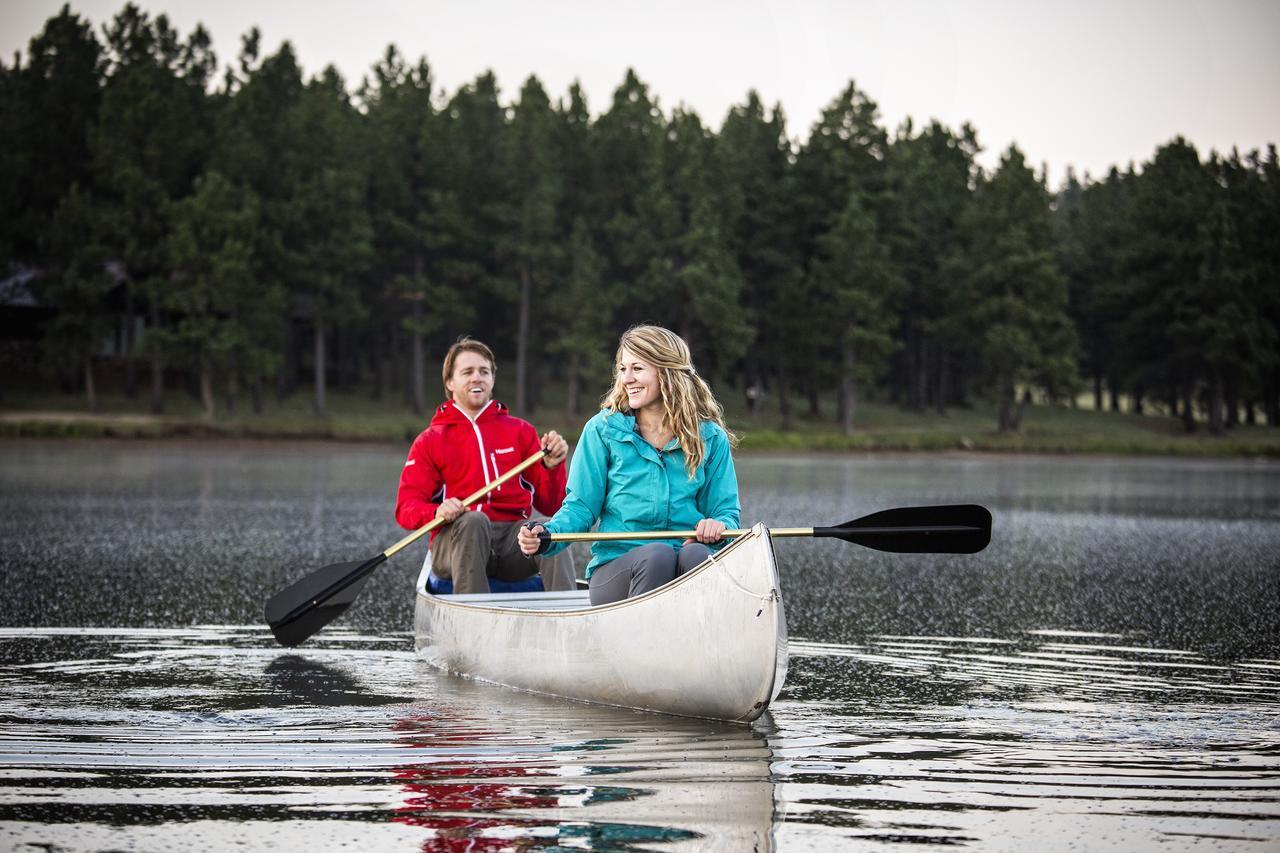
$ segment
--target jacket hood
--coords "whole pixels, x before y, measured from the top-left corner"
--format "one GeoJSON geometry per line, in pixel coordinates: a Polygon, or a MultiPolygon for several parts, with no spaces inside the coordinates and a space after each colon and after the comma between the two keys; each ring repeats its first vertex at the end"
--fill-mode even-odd
{"type": "Polygon", "coordinates": [[[616,434],[620,437],[626,437],[635,433],[636,421],[634,415],[627,414],[617,411],[601,410],[601,415],[604,427],[610,432],[616,434]]]}

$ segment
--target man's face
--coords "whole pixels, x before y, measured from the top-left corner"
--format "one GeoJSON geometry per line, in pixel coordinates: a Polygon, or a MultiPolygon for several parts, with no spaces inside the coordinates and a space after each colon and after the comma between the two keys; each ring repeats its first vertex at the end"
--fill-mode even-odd
{"type": "Polygon", "coordinates": [[[484,408],[492,398],[494,379],[494,370],[492,364],[481,354],[471,351],[462,351],[455,359],[451,375],[445,385],[455,403],[470,414],[474,415],[484,408]]]}

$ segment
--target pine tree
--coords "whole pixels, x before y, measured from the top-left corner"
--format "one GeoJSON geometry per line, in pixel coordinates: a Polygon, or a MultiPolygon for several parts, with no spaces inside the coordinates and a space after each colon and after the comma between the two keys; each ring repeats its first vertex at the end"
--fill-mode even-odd
{"type": "MultiPolygon", "coordinates": [[[[291,316],[285,280],[291,271],[283,246],[291,193],[286,159],[290,151],[288,118],[303,93],[302,75],[291,46],[286,42],[273,54],[260,59],[260,34],[255,28],[243,37],[237,72],[229,72],[215,126],[215,142],[209,166],[246,196],[256,200],[258,208],[257,233],[246,279],[258,290],[263,308],[245,321],[253,336],[237,360],[236,371],[248,383],[255,413],[263,411],[263,384],[274,374],[280,397],[290,391],[297,375],[290,342],[291,316]]],[[[234,396],[229,394],[229,405],[234,404],[234,396]]]]}
{"type": "MultiPolygon", "coordinates": [[[[842,374],[840,344],[844,331],[841,324],[820,310],[830,295],[823,292],[823,282],[814,277],[816,260],[822,255],[821,241],[835,226],[855,191],[876,222],[880,223],[886,202],[886,178],[885,161],[887,134],[879,124],[878,106],[852,82],[826,107],[798,153],[795,164],[799,244],[807,277],[800,291],[808,297],[805,306],[815,313],[811,334],[795,342],[796,359],[813,367],[805,375],[810,417],[818,416],[818,393],[821,385],[839,381],[842,374]]],[[[841,421],[847,420],[848,412],[840,412],[841,421]]]]}
{"type": "Polygon", "coordinates": [[[658,252],[644,283],[652,305],[652,316],[681,333],[708,375],[717,374],[741,358],[753,335],[741,303],[742,277],[726,231],[714,170],[714,140],[695,112],[677,108],[669,123],[662,151],[663,187],[649,196],[661,202],[652,219],[660,224],[658,252]]]}
{"type": "MultiPolygon", "coordinates": [[[[207,33],[198,26],[184,43],[162,15],[153,20],[130,3],[105,27],[108,67],[98,123],[91,140],[94,189],[105,206],[103,243],[123,266],[129,295],[142,298],[148,306],[149,331],[159,331],[165,320],[161,307],[169,280],[167,247],[170,208],[174,201],[188,194],[207,157],[213,117],[205,90],[216,63],[207,33]]],[[[160,336],[145,344],[151,359],[151,411],[163,411],[165,353],[160,336]]]]}
{"type": "MultiPolygon", "coordinates": [[[[1252,157],[1257,178],[1259,205],[1248,214],[1254,236],[1252,254],[1258,265],[1258,295],[1262,313],[1273,329],[1280,330],[1280,242],[1274,238],[1280,231],[1280,159],[1273,143],[1268,148],[1265,158],[1252,157]]],[[[1273,427],[1280,426],[1280,351],[1273,350],[1264,364],[1260,366],[1260,390],[1268,424],[1273,427]]]]}
{"type": "Polygon", "coordinates": [[[1133,176],[1113,168],[1102,182],[1078,184],[1070,175],[1066,187],[1058,194],[1054,217],[1058,234],[1060,267],[1069,280],[1069,310],[1080,338],[1082,373],[1092,381],[1095,410],[1104,408],[1104,386],[1110,390],[1111,408],[1117,409],[1119,390],[1128,384],[1139,407],[1146,387],[1142,377],[1131,375],[1121,360],[1120,325],[1125,313],[1128,286],[1126,266],[1129,247],[1133,242],[1131,213],[1133,176]]]}
{"type": "Polygon", "coordinates": [[[65,6],[46,22],[41,32],[30,40],[25,64],[16,58],[13,68],[0,66],[0,134],[6,142],[0,150],[0,257],[13,262],[64,269],[73,261],[52,255],[46,238],[54,215],[73,186],[78,186],[81,194],[92,191],[90,140],[98,118],[103,72],[102,47],[88,23],[65,6]]]}
{"type": "Polygon", "coordinates": [[[368,302],[363,291],[364,275],[372,253],[372,234],[366,205],[368,176],[360,153],[362,146],[358,116],[352,107],[340,75],[331,67],[309,82],[287,118],[291,146],[286,160],[288,201],[284,213],[283,241],[288,270],[286,280],[294,300],[309,314],[313,329],[314,409],[318,416],[327,417],[328,339],[335,330],[364,319],[368,302]]]}
{"type": "Polygon", "coordinates": [[[949,266],[946,261],[958,251],[961,221],[972,200],[972,186],[977,174],[975,158],[980,149],[973,129],[966,125],[957,134],[935,121],[916,134],[909,121],[900,129],[886,156],[887,203],[883,206],[882,235],[906,284],[902,299],[901,325],[896,334],[904,344],[897,358],[898,394],[907,407],[921,412],[931,403],[940,414],[950,402],[962,397],[962,377],[955,375],[958,331],[949,320],[963,311],[962,288],[963,271],[949,266]]]}
{"type": "Polygon", "coordinates": [[[1192,145],[1179,138],[1160,148],[1134,184],[1133,207],[1134,240],[1127,256],[1126,273],[1130,283],[1120,335],[1124,348],[1122,357],[1139,381],[1166,383],[1188,433],[1196,430],[1195,405],[1205,373],[1202,353],[1192,337],[1184,333],[1188,323],[1193,323],[1201,302],[1198,298],[1200,270],[1204,267],[1206,251],[1204,217],[1211,208],[1214,193],[1212,179],[1192,145]]]}
{"type": "Polygon", "coordinates": [[[444,132],[448,152],[446,194],[441,214],[453,245],[442,269],[442,281],[463,299],[486,306],[488,310],[472,313],[474,328],[468,330],[495,345],[499,358],[509,352],[505,346],[517,321],[519,291],[515,277],[507,272],[500,242],[516,230],[517,214],[509,172],[501,167],[508,129],[507,109],[500,104],[498,84],[492,72],[486,72],[454,94],[447,105],[444,132]]]}
{"type": "Polygon", "coordinates": [[[558,121],[555,137],[556,159],[560,172],[559,183],[561,188],[557,218],[564,234],[571,235],[579,218],[588,223],[602,219],[603,206],[599,197],[602,191],[595,132],[585,95],[576,80],[569,88],[568,97],[560,99],[555,110],[558,121]]]}
{"type": "Polygon", "coordinates": [[[669,291],[664,287],[661,239],[667,203],[663,196],[663,141],[665,126],[660,108],[633,70],[629,69],[622,84],[614,92],[610,107],[595,123],[595,137],[599,168],[610,179],[601,181],[598,202],[602,224],[601,246],[606,287],[619,293],[614,328],[639,322],[660,322],[670,308],[669,291]],[[655,292],[645,286],[655,284],[660,288],[655,292]]]}
{"type": "Polygon", "coordinates": [[[526,418],[529,413],[530,350],[535,342],[547,337],[539,332],[545,324],[535,320],[544,314],[536,309],[553,290],[561,252],[558,239],[562,230],[556,219],[562,187],[556,140],[558,122],[547,95],[537,77],[530,77],[522,88],[519,100],[513,109],[511,125],[507,135],[503,167],[508,170],[516,218],[512,232],[503,240],[502,251],[518,282],[515,373],[515,413],[526,418]]]}
{"type": "Polygon", "coordinates": [[[176,318],[167,328],[156,332],[177,364],[195,370],[206,419],[212,420],[215,414],[214,383],[219,376],[226,380],[228,405],[234,406],[241,370],[254,379],[272,369],[276,359],[271,337],[263,331],[271,328],[284,307],[282,291],[261,289],[253,276],[260,232],[260,205],[251,190],[236,186],[215,171],[200,177],[192,195],[175,204],[168,246],[173,271],[173,283],[162,293],[162,307],[176,318]]]}
{"type": "Polygon", "coordinates": [[[564,360],[567,390],[566,414],[573,418],[581,413],[580,396],[584,382],[593,380],[599,382],[611,374],[611,354],[609,350],[613,336],[610,324],[616,292],[603,285],[603,261],[596,249],[590,231],[583,218],[579,218],[574,225],[569,244],[569,273],[548,296],[547,309],[555,330],[548,344],[548,352],[564,360]]]}
{"type": "Polygon", "coordinates": [[[788,376],[800,366],[792,360],[796,341],[803,339],[809,330],[810,312],[798,295],[804,272],[798,253],[790,142],[787,137],[785,117],[779,105],[768,118],[756,92],[751,91],[745,104],[731,108],[717,139],[714,176],[718,184],[726,237],[743,280],[742,297],[744,316],[756,335],[744,358],[744,391],[753,416],[758,414],[760,399],[767,384],[776,389],[785,430],[792,426],[788,376]]]}
{"type": "MultiPolygon", "coordinates": [[[[374,278],[385,283],[374,305],[375,342],[383,338],[376,330],[387,327],[392,338],[399,333],[407,334],[410,342],[408,398],[415,413],[421,415],[426,411],[425,337],[438,331],[443,325],[442,305],[452,301],[436,292],[431,275],[433,254],[431,222],[439,193],[445,153],[436,144],[442,119],[437,115],[432,102],[433,78],[425,58],[410,67],[391,45],[380,63],[374,67],[374,84],[367,84],[362,96],[367,106],[371,149],[370,204],[375,240],[374,278]]],[[[375,394],[380,397],[385,381],[380,363],[375,394]]],[[[390,358],[383,352],[377,360],[384,365],[390,358]]]]}
{"type": "MultiPolygon", "coordinates": [[[[1280,275],[1275,262],[1280,251],[1275,235],[1280,227],[1280,218],[1269,207],[1275,204],[1275,187],[1268,187],[1267,163],[1256,150],[1244,156],[1233,150],[1230,156],[1213,158],[1210,166],[1216,177],[1218,199],[1215,211],[1218,221],[1209,223],[1210,255],[1205,275],[1212,292],[1224,291],[1221,296],[1232,301],[1243,318],[1228,331],[1235,341],[1231,363],[1223,366],[1224,428],[1238,426],[1238,413],[1243,406],[1248,423],[1256,423],[1255,404],[1265,399],[1267,379],[1280,365],[1280,275]],[[1234,281],[1236,286],[1221,287],[1234,281]]],[[[1274,150],[1271,165],[1274,169],[1274,150]]]]}
{"type": "Polygon", "coordinates": [[[895,302],[903,288],[902,279],[890,258],[888,249],[879,237],[876,224],[859,193],[854,191],[833,227],[818,239],[818,253],[810,275],[824,298],[824,314],[839,329],[838,344],[840,354],[839,385],[841,424],[844,435],[851,435],[854,427],[858,385],[865,386],[877,380],[887,366],[889,356],[898,346],[892,335],[898,321],[895,302]]]}
{"type": "Polygon", "coordinates": [[[582,413],[582,389],[602,384],[611,374],[612,345],[617,341],[612,318],[620,296],[618,286],[606,279],[600,223],[604,218],[604,208],[600,196],[608,182],[602,180],[594,129],[585,96],[576,82],[557,106],[558,129],[556,143],[560,190],[557,220],[560,228],[569,227],[567,237],[562,229],[559,237],[569,248],[560,258],[561,281],[552,290],[545,309],[549,326],[547,352],[559,361],[566,386],[566,414],[573,419],[582,413]]]}
{"type": "MultiPolygon", "coordinates": [[[[1258,267],[1246,254],[1231,206],[1225,177],[1215,183],[1215,199],[1200,227],[1201,260],[1194,285],[1186,288],[1169,329],[1169,336],[1177,351],[1196,354],[1207,383],[1207,403],[1210,433],[1222,435],[1228,426],[1227,401],[1236,397],[1228,391],[1238,388],[1242,373],[1253,370],[1274,358],[1278,341],[1276,329],[1270,325],[1256,298],[1258,267]]],[[[1224,164],[1214,156],[1207,167],[1209,171],[1224,175],[1224,164]]]]}
{"type": "Polygon", "coordinates": [[[100,219],[104,214],[90,194],[73,185],[62,200],[52,218],[46,239],[47,251],[56,264],[37,280],[35,290],[42,302],[56,309],[57,313],[49,324],[44,343],[48,362],[80,374],[88,412],[97,411],[97,388],[94,365],[95,350],[110,332],[112,320],[106,309],[108,297],[115,283],[107,268],[108,255],[97,236],[103,231],[100,219]]]}
{"type": "Polygon", "coordinates": [[[1021,152],[1011,145],[990,180],[980,185],[964,226],[967,233],[964,261],[970,271],[967,296],[971,303],[966,315],[972,346],[999,407],[998,426],[1001,432],[1019,431],[1028,390],[1035,385],[1058,399],[1075,391],[1076,337],[1067,313],[1067,281],[1057,267],[1048,193],[1027,165],[1021,152]]]}

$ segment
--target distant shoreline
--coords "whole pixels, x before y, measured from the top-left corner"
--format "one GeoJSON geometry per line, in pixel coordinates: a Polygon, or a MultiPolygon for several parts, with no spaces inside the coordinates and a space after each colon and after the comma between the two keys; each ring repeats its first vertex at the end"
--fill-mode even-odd
{"type": "MultiPolygon", "coordinates": [[[[743,440],[738,452],[752,455],[807,454],[966,455],[974,457],[1017,454],[1060,456],[1255,458],[1280,459],[1280,429],[1248,427],[1248,434],[1223,436],[1141,434],[1128,429],[1072,429],[1071,425],[1029,426],[1020,434],[1008,435],[941,420],[924,427],[875,427],[857,430],[847,437],[834,428],[815,428],[812,423],[791,431],[731,422],[743,440]]],[[[407,417],[394,422],[346,417],[325,419],[255,417],[207,422],[200,418],[132,413],[97,413],[61,411],[0,411],[0,439],[157,440],[312,442],[405,446],[426,426],[427,418],[407,417]]],[[[534,422],[541,428],[556,428],[574,441],[578,431],[563,424],[534,422]]]]}

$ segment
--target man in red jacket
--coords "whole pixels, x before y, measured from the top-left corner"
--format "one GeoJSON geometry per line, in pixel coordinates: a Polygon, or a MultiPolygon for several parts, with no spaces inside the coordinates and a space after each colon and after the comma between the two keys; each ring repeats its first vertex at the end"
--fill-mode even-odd
{"type": "Polygon", "coordinates": [[[564,554],[549,558],[523,556],[517,542],[518,527],[531,517],[532,508],[548,517],[558,510],[565,496],[567,442],[553,430],[539,438],[532,424],[510,415],[507,407],[491,398],[497,365],[491,350],[479,341],[463,337],[448,350],[443,366],[444,388],[451,398],[438,408],[428,428],[413,443],[399,483],[395,518],[402,527],[413,531],[439,517],[445,522],[431,534],[432,568],[437,577],[452,579],[455,594],[489,593],[488,577],[521,581],[540,571],[546,590],[571,590],[577,586],[570,559],[564,554]],[[542,448],[547,456],[468,507],[460,502],[542,448]]]}

